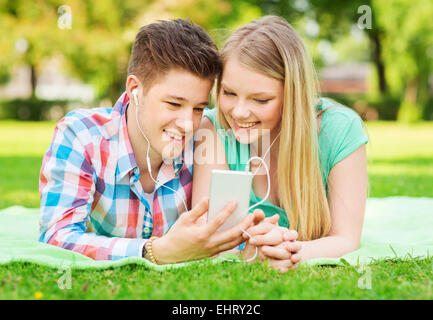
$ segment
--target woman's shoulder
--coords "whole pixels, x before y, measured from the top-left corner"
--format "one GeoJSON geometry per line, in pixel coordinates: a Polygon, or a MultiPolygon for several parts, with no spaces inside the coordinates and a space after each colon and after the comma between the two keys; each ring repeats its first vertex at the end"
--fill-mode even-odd
{"type": "Polygon", "coordinates": [[[319,103],[317,107],[317,111],[321,114],[320,127],[320,135],[324,134],[330,136],[337,135],[341,136],[342,133],[348,134],[354,131],[354,134],[359,134],[364,132],[364,126],[363,122],[361,118],[356,111],[333,100],[328,98],[320,98],[319,103]]]}
{"type": "Polygon", "coordinates": [[[215,108],[210,109],[206,107],[203,113],[203,118],[207,118],[212,121],[211,122],[215,124],[215,123],[217,116],[217,109],[215,108]]]}
{"type": "Polygon", "coordinates": [[[352,109],[329,98],[323,97],[319,99],[317,107],[317,111],[322,112],[322,116],[329,120],[334,120],[331,122],[340,121],[349,121],[354,119],[362,121],[358,113],[352,109]]]}
{"type": "Polygon", "coordinates": [[[328,157],[331,167],[337,162],[344,158],[363,144],[368,143],[369,139],[365,126],[360,116],[353,110],[329,98],[321,98],[319,103],[317,109],[322,115],[319,136],[319,144],[322,155],[328,157]]]}

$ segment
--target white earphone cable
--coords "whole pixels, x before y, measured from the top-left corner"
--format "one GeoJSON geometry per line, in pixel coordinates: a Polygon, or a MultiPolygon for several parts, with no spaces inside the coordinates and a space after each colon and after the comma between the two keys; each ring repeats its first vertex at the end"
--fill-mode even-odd
{"type": "MultiPolygon", "coordinates": [[[[136,94],[136,89],[134,89],[132,93],[133,93],[135,105],[136,113],[136,120],[138,128],[144,138],[146,139],[147,143],[147,152],[146,156],[148,171],[151,178],[157,185],[158,181],[153,178],[152,173],[150,159],[149,155],[150,147],[150,142],[147,137],[143,132],[140,125],[138,118],[138,98],[136,94]]],[[[180,198],[176,191],[168,186],[162,185],[164,187],[174,192],[174,195],[178,197],[182,200],[184,206],[186,211],[188,211],[188,208],[183,198],[180,198]]]]}

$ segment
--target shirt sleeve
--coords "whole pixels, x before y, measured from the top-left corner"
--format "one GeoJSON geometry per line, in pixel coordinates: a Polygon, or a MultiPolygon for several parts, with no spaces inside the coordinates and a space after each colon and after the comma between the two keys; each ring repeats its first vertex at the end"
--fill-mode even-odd
{"type": "Polygon", "coordinates": [[[356,150],[362,145],[368,143],[369,139],[365,132],[362,121],[358,115],[354,114],[352,115],[348,115],[340,116],[340,122],[335,128],[334,134],[335,140],[335,144],[333,147],[333,151],[331,162],[331,168],[344,159],[356,150]]]}
{"type": "Polygon", "coordinates": [[[50,145],[44,157],[40,173],[39,190],[41,200],[40,215],[40,234],[39,241],[77,252],[96,260],[115,260],[132,256],[142,257],[142,248],[148,240],[144,239],[109,237],[86,232],[94,199],[96,175],[88,151],[92,146],[91,138],[85,125],[81,120],[67,115],[57,125],[50,145]]]}

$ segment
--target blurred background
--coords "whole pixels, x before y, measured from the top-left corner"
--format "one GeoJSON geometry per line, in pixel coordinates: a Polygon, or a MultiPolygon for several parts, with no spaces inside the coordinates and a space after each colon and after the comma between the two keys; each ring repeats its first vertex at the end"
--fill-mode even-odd
{"type": "Polygon", "coordinates": [[[429,0],[372,0],[368,1],[280,0],[181,0],[147,0],[143,1],[131,0],[0,0],[0,118],[27,120],[59,120],[68,110],[80,107],[111,106],[123,91],[131,46],[140,26],[159,19],[188,18],[205,28],[220,46],[232,29],[266,14],[274,14],[284,17],[299,33],[309,48],[317,68],[323,95],[332,97],[354,109],[366,120],[396,120],[404,122],[433,119],[433,2],[429,0]]]}
{"type": "Polygon", "coordinates": [[[323,96],[328,96],[356,110],[365,121],[370,139],[367,148],[370,197],[407,196],[433,198],[433,0],[349,0],[341,1],[319,0],[142,0],[0,0],[0,209],[15,205],[38,207],[40,203],[38,188],[42,159],[50,143],[56,122],[72,109],[86,107],[111,107],[124,90],[127,69],[132,43],[140,27],[158,19],[188,18],[205,28],[220,47],[232,29],[267,14],[281,15],[296,29],[305,42],[316,64],[323,96]]]}

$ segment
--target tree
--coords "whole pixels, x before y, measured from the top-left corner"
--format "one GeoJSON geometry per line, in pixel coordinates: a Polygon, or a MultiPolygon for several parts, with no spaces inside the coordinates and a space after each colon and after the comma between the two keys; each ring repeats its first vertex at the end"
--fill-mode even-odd
{"type": "Polygon", "coordinates": [[[363,11],[358,10],[363,6],[369,7],[371,14],[371,26],[363,30],[370,41],[370,58],[374,65],[377,73],[377,85],[380,96],[384,99],[390,95],[399,97],[401,104],[398,116],[398,120],[411,121],[420,119],[429,96],[429,86],[428,81],[432,72],[433,42],[433,25],[430,20],[433,15],[433,3],[429,0],[412,1],[408,0],[362,0],[333,1],[323,0],[267,0],[263,1],[255,0],[266,14],[276,14],[282,16],[293,24],[305,18],[315,20],[320,27],[320,31],[316,38],[337,41],[344,35],[349,33],[351,26],[358,23],[363,11]]]}

